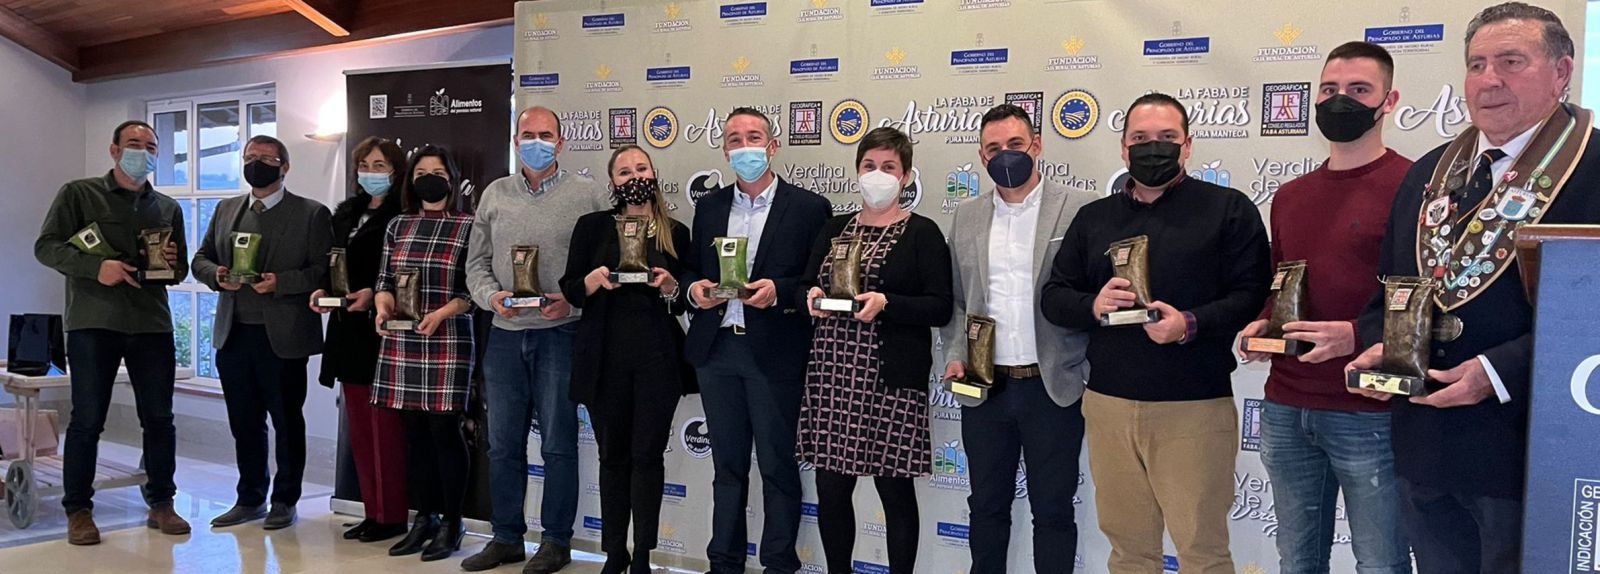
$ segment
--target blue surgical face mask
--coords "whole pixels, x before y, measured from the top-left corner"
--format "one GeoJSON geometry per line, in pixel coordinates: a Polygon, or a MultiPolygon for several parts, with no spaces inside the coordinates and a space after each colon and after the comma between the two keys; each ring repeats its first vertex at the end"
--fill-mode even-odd
{"type": "Polygon", "coordinates": [[[529,168],[535,171],[541,171],[548,168],[554,163],[556,154],[556,145],[541,139],[521,140],[518,147],[520,160],[529,168]]]}
{"type": "Polygon", "coordinates": [[[729,153],[730,164],[740,180],[748,183],[758,181],[769,169],[769,160],[766,147],[762,146],[756,147],[746,147],[735,150],[729,153]]]}
{"type": "Polygon", "coordinates": [[[144,149],[136,148],[123,148],[119,166],[122,171],[136,182],[143,182],[156,167],[156,156],[144,149]]]}
{"type": "Polygon", "coordinates": [[[370,196],[377,197],[383,197],[389,190],[392,183],[392,174],[388,172],[358,172],[357,182],[370,196]]]}

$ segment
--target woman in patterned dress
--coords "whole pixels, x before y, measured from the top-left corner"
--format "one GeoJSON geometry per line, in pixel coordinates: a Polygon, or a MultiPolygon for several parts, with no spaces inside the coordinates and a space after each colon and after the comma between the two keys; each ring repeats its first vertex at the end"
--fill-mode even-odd
{"type": "Polygon", "coordinates": [[[461,517],[469,460],[462,424],[470,390],[473,341],[472,307],[465,282],[465,260],[472,218],[451,207],[460,176],[455,163],[445,149],[427,146],[413,154],[400,200],[403,213],[389,224],[383,264],[377,283],[377,328],[383,340],[372,398],[374,406],[400,411],[408,445],[408,484],[419,496],[419,509],[409,534],[389,550],[393,556],[421,553],[423,562],[446,558],[459,548],[464,531],[461,517]],[[397,294],[397,278],[415,274],[417,315],[406,313],[397,294]],[[391,319],[415,319],[415,331],[386,331],[385,322],[391,319]]]}
{"type": "Polygon", "coordinates": [[[817,275],[808,279],[805,303],[816,323],[804,393],[798,439],[798,457],[816,467],[819,527],[829,573],[851,573],[855,525],[852,499],[858,476],[872,476],[885,511],[890,573],[913,573],[918,542],[919,520],[913,479],[931,474],[928,387],[932,365],[932,330],[948,322],[953,305],[950,251],[936,223],[903,207],[900,193],[911,177],[912,145],[906,134],[884,126],[868,133],[858,145],[857,161],[863,208],[857,214],[837,216],[827,223],[812,248],[811,265],[817,275]],[[858,310],[853,313],[816,310],[814,300],[826,297],[835,272],[835,237],[860,243],[858,310]]]}

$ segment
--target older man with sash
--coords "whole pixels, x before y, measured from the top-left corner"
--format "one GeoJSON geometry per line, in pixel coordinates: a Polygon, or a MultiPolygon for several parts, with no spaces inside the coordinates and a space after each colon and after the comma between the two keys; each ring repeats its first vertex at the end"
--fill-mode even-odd
{"type": "MultiPolygon", "coordinates": [[[[1393,397],[1393,441],[1404,523],[1421,573],[1511,573],[1519,571],[1523,485],[1532,347],[1532,307],[1522,287],[1513,244],[1519,227],[1531,223],[1600,223],[1600,195],[1593,187],[1600,178],[1600,147],[1593,146],[1593,112],[1561,102],[1573,77],[1574,43],[1556,14],[1517,1],[1485,8],[1466,28],[1467,101],[1474,124],[1451,143],[1427,154],[1410,169],[1396,196],[1381,254],[1379,277],[1431,279],[1415,292],[1390,288],[1390,296],[1374,298],[1359,322],[1363,342],[1373,345],[1350,365],[1350,370],[1383,368],[1385,346],[1424,349],[1414,359],[1427,366],[1427,393],[1393,397]],[[1432,292],[1426,315],[1434,325],[1406,338],[1397,336],[1394,324],[1385,338],[1385,313],[1408,306],[1407,295],[1432,292]]],[[[1392,397],[1376,391],[1352,389],[1380,400],[1392,397]]]]}

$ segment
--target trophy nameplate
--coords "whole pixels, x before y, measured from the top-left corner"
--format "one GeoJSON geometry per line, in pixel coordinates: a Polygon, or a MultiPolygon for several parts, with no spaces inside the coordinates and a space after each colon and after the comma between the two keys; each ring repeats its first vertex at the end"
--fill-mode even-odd
{"type": "Polygon", "coordinates": [[[855,298],[860,295],[862,283],[861,279],[863,247],[859,236],[833,238],[829,257],[831,261],[830,281],[825,295],[812,300],[813,309],[822,311],[855,313],[862,308],[862,302],[855,298]]]}
{"type": "Polygon", "coordinates": [[[1307,305],[1306,260],[1283,262],[1279,264],[1270,289],[1276,294],[1267,327],[1262,336],[1242,338],[1241,345],[1245,351],[1252,352],[1300,356],[1310,351],[1314,345],[1310,342],[1284,338],[1284,325],[1291,322],[1304,321],[1307,305]]]}
{"type": "Polygon", "coordinates": [[[1140,325],[1159,321],[1161,317],[1159,310],[1148,308],[1151,303],[1148,270],[1148,255],[1149,241],[1148,236],[1140,235],[1111,243],[1106,253],[1111,259],[1114,276],[1129,280],[1130,286],[1126,289],[1136,295],[1136,301],[1134,307],[1101,314],[1100,326],[1109,326],[1140,325]]]}
{"type": "Polygon", "coordinates": [[[421,296],[418,270],[414,268],[404,268],[396,271],[393,278],[395,302],[392,309],[391,318],[383,322],[383,330],[393,332],[408,332],[417,330],[421,315],[421,296]]]}
{"type": "Polygon", "coordinates": [[[618,267],[610,273],[609,282],[616,284],[648,284],[652,278],[647,258],[647,238],[648,220],[642,217],[624,216],[616,219],[620,255],[618,267]]]}
{"type": "Polygon", "coordinates": [[[746,286],[749,282],[747,254],[748,237],[718,237],[712,241],[718,257],[720,274],[718,285],[709,289],[709,297],[723,300],[742,299],[753,295],[754,291],[746,286]]]}
{"type": "Polygon", "coordinates": [[[144,249],[144,258],[136,279],[142,283],[176,283],[178,278],[176,269],[165,260],[165,246],[172,241],[173,230],[170,226],[141,230],[140,239],[144,249]]]}
{"type": "Polygon", "coordinates": [[[256,233],[234,232],[231,237],[232,253],[233,257],[231,266],[224,280],[227,283],[243,285],[258,283],[262,278],[258,267],[258,259],[263,238],[261,234],[256,233]]]}
{"type": "Polygon", "coordinates": [[[348,308],[350,302],[346,297],[350,292],[350,287],[346,248],[335,247],[330,249],[329,258],[330,288],[325,296],[317,298],[316,303],[318,307],[343,310],[348,308]]]}
{"type": "Polygon", "coordinates": [[[512,295],[503,300],[502,305],[507,308],[518,309],[542,307],[546,302],[544,292],[540,287],[538,272],[538,246],[513,246],[512,251],[512,268],[513,282],[512,295]]]}
{"type": "Polygon", "coordinates": [[[945,379],[946,389],[956,395],[982,401],[986,399],[994,384],[995,330],[995,322],[992,318],[975,315],[967,315],[966,340],[968,351],[968,357],[963,379],[945,379]]]}
{"type": "Polygon", "coordinates": [[[1444,333],[1436,334],[1433,295],[1440,283],[1430,278],[1414,277],[1390,277],[1385,279],[1383,340],[1384,346],[1382,360],[1377,369],[1351,371],[1347,376],[1347,386],[1398,395],[1425,396],[1431,391],[1427,384],[1427,373],[1433,339],[1444,333]]]}

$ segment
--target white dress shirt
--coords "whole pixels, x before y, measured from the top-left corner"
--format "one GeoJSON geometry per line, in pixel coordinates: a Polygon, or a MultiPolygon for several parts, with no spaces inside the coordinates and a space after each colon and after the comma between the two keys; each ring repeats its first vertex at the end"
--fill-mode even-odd
{"type": "Polygon", "coordinates": [[[267,196],[263,198],[257,198],[251,192],[251,199],[245,208],[252,209],[257,199],[264,204],[265,210],[269,210],[273,208],[284,199],[286,186],[280,184],[277,189],[267,196]]]}
{"type": "Polygon", "coordinates": [[[1043,183],[1042,179],[1020,204],[1010,204],[1003,200],[997,190],[993,195],[995,209],[992,217],[988,248],[988,311],[995,320],[995,364],[1009,366],[1033,365],[1039,362],[1035,328],[1034,247],[1043,183]]]}
{"type": "MultiPolygon", "coordinates": [[[[772,182],[759,194],[753,199],[735,185],[733,192],[733,197],[726,234],[727,237],[748,237],[747,259],[746,263],[749,269],[753,270],[761,239],[776,192],[778,180],[775,176],[772,182]]],[[[728,307],[721,325],[722,327],[745,326],[743,301],[736,299],[727,302],[728,307]]]]}
{"type": "MultiPolygon", "coordinates": [[[[1530,143],[1533,137],[1544,124],[1541,122],[1498,148],[1507,155],[1491,164],[1492,177],[1491,181],[1497,184],[1517,161],[1530,143]]],[[[1511,402],[1511,397],[1494,367],[1486,356],[1480,354],[1477,358],[1483,366],[1494,389],[1497,398],[1502,404],[1511,402]]],[[[1485,134],[1480,130],[1477,140],[1474,162],[1485,152],[1496,147],[1491,144],[1485,134]]]]}

